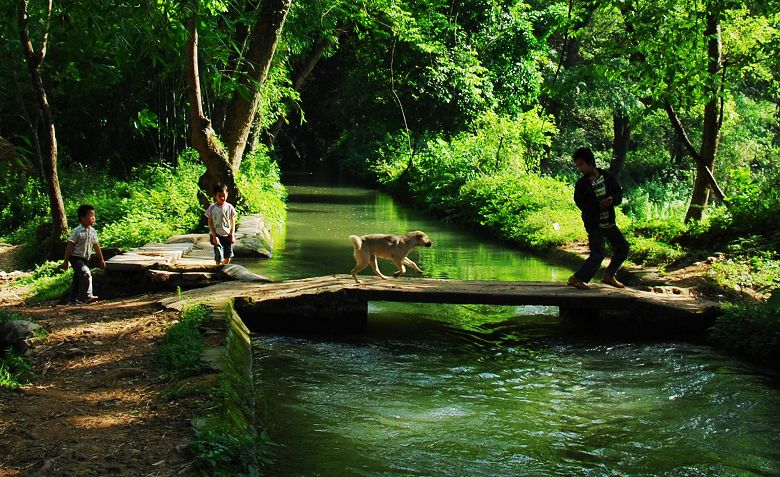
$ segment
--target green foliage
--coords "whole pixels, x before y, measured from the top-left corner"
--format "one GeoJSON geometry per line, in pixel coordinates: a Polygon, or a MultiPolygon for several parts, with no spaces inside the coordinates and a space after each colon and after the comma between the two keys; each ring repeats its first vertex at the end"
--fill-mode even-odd
{"type": "MultiPolygon", "coordinates": [[[[99,221],[104,220],[104,225],[96,224],[102,247],[117,247],[123,249],[140,246],[148,242],[163,242],[172,235],[185,233],[194,229],[200,221],[201,208],[197,198],[198,189],[197,180],[203,169],[200,165],[182,158],[177,168],[161,165],[150,165],[136,170],[132,175],[133,179],[124,183],[115,182],[112,188],[89,189],[81,186],[83,200],[87,203],[94,202],[99,221]],[[100,219],[105,213],[106,219],[100,219]]],[[[77,207],[76,202],[71,202],[70,207],[77,207]]]]}
{"type": "Polygon", "coordinates": [[[473,221],[497,233],[500,237],[517,243],[527,248],[543,251],[552,246],[562,244],[585,236],[579,212],[576,208],[571,197],[572,191],[568,185],[547,177],[532,175],[521,175],[505,172],[497,175],[486,175],[471,181],[462,188],[458,197],[458,203],[461,210],[461,216],[468,221],[473,221]]]}
{"type": "Polygon", "coordinates": [[[770,299],[765,303],[755,303],[724,306],[724,314],[718,318],[709,333],[709,338],[715,343],[728,349],[763,360],[768,363],[775,364],[780,357],[780,289],[775,289],[770,299]]]}
{"type": "Polygon", "coordinates": [[[265,150],[260,149],[246,156],[242,162],[240,173],[237,178],[237,183],[241,191],[243,201],[236,205],[240,212],[259,214],[271,223],[281,223],[284,219],[286,190],[281,184],[279,165],[272,161],[265,150]]]}
{"type": "Polygon", "coordinates": [[[27,301],[31,303],[39,303],[58,299],[68,292],[72,280],[73,272],[72,267],[66,271],[61,268],[62,262],[49,261],[38,265],[30,276],[22,278],[16,281],[14,285],[21,286],[28,286],[27,301]]]}
{"type": "MultiPolygon", "coordinates": [[[[87,203],[95,206],[97,219],[95,226],[102,247],[131,248],[150,242],[163,242],[173,235],[192,232],[199,225],[203,211],[198,199],[198,179],[203,170],[194,151],[188,150],[180,157],[178,166],[174,167],[160,164],[143,166],[132,171],[129,179],[119,180],[104,172],[90,171],[85,167],[77,166],[60,171],[61,185],[70,227],[78,225],[76,209],[82,204],[87,203]]],[[[244,201],[237,206],[240,212],[261,213],[270,221],[279,223],[283,220],[285,191],[281,185],[278,165],[262,151],[249,156],[243,162],[237,181],[243,192],[244,201]]],[[[41,184],[33,180],[22,181],[24,194],[14,190],[19,185],[12,182],[0,185],[0,199],[18,197],[14,205],[20,204],[24,208],[6,207],[0,214],[0,232],[9,233],[6,239],[12,243],[24,243],[34,251],[38,238],[35,230],[48,219],[48,201],[41,191],[41,184]]],[[[66,282],[68,277],[60,277],[61,281],[66,282]]]]}
{"type": "Polygon", "coordinates": [[[739,235],[747,233],[764,235],[777,233],[777,218],[780,213],[780,190],[777,186],[780,175],[775,172],[769,176],[753,173],[748,167],[741,167],[731,171],[730,185],[733,191],[728,196],[729,205],[726,216],[721,217],[712,224],[713,228],[730,229],[739,235]]]}
{"type": "MultiPolygon", "coordinates": [[[[0,388],[14,389],[22,386],[30,378],[32,369],[30,364],[24,357],[17,354],[10,348],[3,351],[0,355],[0,388]]],[[[24,319],[19,314],[4,309],[0,309],[0,328],[6,321],[19,320],[24,319]]]]}
{"type": "MultiPolygon", "coordinates": [[[[18,173],[9,173],[0,184],[0,236],[6,236],[8,241],[17,244],[27,242],[36,235],[35,231],[41,220],[49,215],[48,203],[42,183],[38,180],[18,173]]],[[[0,168],[4,167],[0,161],[0,168]]]]}
{"type": "MultiPolygon", "coordinates": [[[[201,212],[197,197],[197,181],[203,167],[184,157],[177,168],[161,165],[149,165],[134,170],[129,180],[118,180],[101,171],[90,171],[84,167],[78,166],[60,171],[60,181],[70,228],[78,224],[76,209],[82,204],[87,203],[95,206],[97,219],[95,227],[102,247],[128,248],[142,245],[151,241],[163,241],[171,235],[190,231],[199,223],[201,212]]],[[[30,202],[23,215],[16,208],[6,221],[0,216],[0,225],[12,243],[35,243],[35,228],[48,218],[48,200],[40,191],[41,185],[34,181],[27,181],[32,193],[20,197],[30,202]],[[22,223],[20,217],[26,218],[22,223]]],[[[3,195],[11,195],[13,184],[9,184],[7,189],[0,185],[3,195]]]]}
{"type": "Polygon", "coordinates": [[[4,309],[0,309],[0,325],[2,325],[8,321],[16,321],[24,319],[22,316],[15,312],[4,309]]]}
{"type": "Polygon", "coordinates": [[[630,257],[632,261],[638,264],[655,266],[662,265],[666,265],[675,262],[686,254],[678,244],[669,244],[656,239],[630,234],[625,234],[630,246],[630,257]]]}
{"type": "Polygon", "coordinates": [[[193,444],[198,460],[208,468],[212,475],[221,476],[259,476],[260,474],[257,469],[248,468],[246,463],[250,460],[246,456],[257,456],[261,463],[266,464],[271,462],[269,452],[272,444],[266,431],[259,433],[256,437],[242,428],[237,428],[234,424],[223,418],[212,418],[194,427],[195,436],[193,440],[193,444]]]}
{"type": "MultiPolygon", "coordinates": [[[[541,150],[550,144],[550,138],[556,132],[553,123],[541,117],[539,109],[533,109],[514,119],[489,113],[480,118],[470,131],[461,133],[448,140],[441,136],[430,140],[418,150],[413,158],[414,171],[408,180],[408,187],[413,196],[432,210],[453,214],[461,205],[456,200],[462,187],[468,182],[482,176],[504,172],[522,174],[537,169],[541,150]]],[[[389,136],[390,141],[383,152],[385,160],[374,167],[380,182],[387,183],[394,182],[406,168],[409,156],[405,152],[403,139],[397,136],[389,136]]]]}
{"type": "Polygon", "coordinates": [[[182,314],[180,321],[169,328],[157,353],[157,364],[163,373],[178,378],[195,375],[205,370],[206,366],[201,357],[205,347],[200,332],[200,327],[213,318],[213,312],[207,305],[196,305],[186,309],[182,314]]]}
{"type": "MultiPolygon", "coordinates": [[[[758,251],[753,247],[748,247],[751,253],[746,253],[740,245],[740,250],[729,258],[717,261],[712,264],[712,268],[709,274],[719,284],[732,288],[750,288],[762,292],[766,292],[780,288],[780,255],[775,251],[758,251]]],[[[734,253],[734,245],[729,249],[734,253]]]]}
{"type": "Polygon", "coordinates": [[[30,364],[23,356],[19,356],[10,349],[6,349],[0,356],[0,388],[6,388],[13,389],[21,387],[28,380],[31,375],[32,369],[30,364]]]}

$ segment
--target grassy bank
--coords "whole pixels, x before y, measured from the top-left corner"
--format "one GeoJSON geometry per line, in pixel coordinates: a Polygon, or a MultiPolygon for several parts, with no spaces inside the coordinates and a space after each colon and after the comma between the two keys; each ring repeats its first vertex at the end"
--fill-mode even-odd
{"type": "MultiPolygon", "coordinates": [[[[92,204],[96,210],[97,222],[95,226],[102,247],[123,250],[150,242],[163,241],[172,235],[198,231],[203,211],[198,201],[198,179],[204,170],[194,151],[188,150],[179,157],[176,166],[159,164],[143,166],[130,172],[129,179],[119,179],[101,171],[87,170],[75,164],[60,171],[60,184],[70,229],[78,225],[76,210],[82,204],[92,204]]],[[[37,257],[37,243],[44,238],[48,228],[44,225],[49,218],[48,201],[38,178],[16,177],[0,187],[0,202],[3,206],[0,215],[0,240],[13,244],[25,244],[28,251],[27,260],[33,264],[37,257]]],[[[262,214],[269,222],[282,222],[285,215],[285,191],[280,181],[278,165],[265,155],[257,154],[244,159],[237,181],[242,191],[242,201],[236,205],[238,212],[262,214]]]]}

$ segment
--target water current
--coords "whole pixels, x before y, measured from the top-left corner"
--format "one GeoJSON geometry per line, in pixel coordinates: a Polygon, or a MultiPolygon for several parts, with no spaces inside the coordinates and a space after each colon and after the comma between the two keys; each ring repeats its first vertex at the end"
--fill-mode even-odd
{"type": "MultiPolygon", "coordinates": [[[[726,476],[780,475],[780,384],[777,379],[705,345],[674,341],[642,342],[573,335],[559,328],[556,308],[382,303],[371,303],[366,332],[350,336],[261,335],[254,338],[258,415],[274,444],[273,461],[263,472],[275,476],[513,476],[610,475],[726,476]]],[[[429,234],[435,246],[410,254],[430,278],[562,281],[571,271],[401,206],[383,193],[356,188],[291,186],[287,225],[276,237],[275,258],[246,266],[276,280],[348,273],[354,263],[349,234],[396,233],[419,229],[429,234]]],[[[379,263],[386,275],[393,271],[391,262],[379,263]]]]}

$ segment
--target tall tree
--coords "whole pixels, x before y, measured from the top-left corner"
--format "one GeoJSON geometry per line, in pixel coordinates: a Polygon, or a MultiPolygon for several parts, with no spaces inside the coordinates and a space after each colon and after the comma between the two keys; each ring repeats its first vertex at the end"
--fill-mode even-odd
{"type": "Polygon", "coordinates": [[[246,55],[240,62],[241,74],[226,113],[225,130],[223,135],[224,147],[220,141],[210,119],[206,115],[203,107],[198,56],[198,1],[189,20],[189,35],[186,54],[190,104],[190,117],[192,141],[207,169],[198,182],[204,194],[201,201],[208,202],[211,189],[217,182],[225,182],[236,201],[240,196],[235,179],[239,169],[251,127],[255,118],[263,84],[266,80],[292,0],[266,0],[262,4],[259,14],[249,34],[249,49],[246,55]]]}
{"type": "Polygon", "coordinates": [[[696,174],[688,210],[685,217],[686,221],[700,221],[703,211],[708,202],[711,189],[721,199],[725,198],[712,173],[720,139],[720,128],[722,124],[723,112],[723,83],[717,79],[723,74],[723,59],[720,18],[720,12],[717,6],[711,5],[706,14],[706,24],[704,36],[707,40],[707,73],[710,79],[704,83],[704,96],[708,99],[704,106],[704,112],[700,150],[696,151],[684,130],[681,123],[669,101],[665,99],[665,108],[673,125],[683,139],[689,152],[694,159],[696,166],[696,174]]]}
{"type": "Polygon", "coordinates": [[[18,9],[18,23],[21,42],[37,103],[38,111],[42,121],[41,133],[44,138],[42,142],[45,148],[42,155],[42,170],[46,185],[50,208],[51,224],[49,240],[45,247],[44,253],[51,258],[55,250],[55,246],[62,238],[67,228],[67,221],[58,178],[57,157],[57,142],[54,122],[41,75],[41,66],[46,55],[49,28],[52,10],[52,0],[48,0],[39,49],[35,51],[30,37],[28,7],[28,0],[19,0],[18,9]]]}

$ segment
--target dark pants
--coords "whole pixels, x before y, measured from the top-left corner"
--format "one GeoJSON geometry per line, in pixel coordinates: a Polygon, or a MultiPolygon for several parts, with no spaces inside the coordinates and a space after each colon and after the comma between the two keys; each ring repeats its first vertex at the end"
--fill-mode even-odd
{"type": "Polygon", "coordinates": [[[215,260],[217,264],[221,264],[224,259],[228,259],[233,257],[233,252],[231,240],[229,236],[217,236],[218,241],[219,245],[214,245],[214,252],[215,260]]]}
{"type": "Polygon", "coordinates": [[[610,228],[590,227],[586,227],[590,251],[590,255],[575,273],[575,277],[586,283],[590,281],[596,274],[600,267],[602,262],[606,256],[605,241],[608,241],[613,251],[613,255],[610,262],[605,271],[605,275],[614,275],[626,259],[628,255],[629,247],[628,243],[616,225],[610,228]]]}
{"type": "Polygon", "coordinates": [[[92,281],[91,272],[86,260],[80,257],[70,256],[69,262],[73,270],[73,277],[68,298],[69,303],[72,303],[78,299],[79,301],[86,302],[88,297],[92,296],[92,281]]]}

